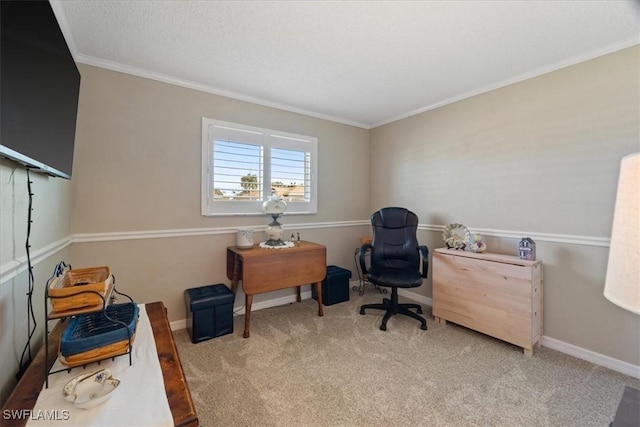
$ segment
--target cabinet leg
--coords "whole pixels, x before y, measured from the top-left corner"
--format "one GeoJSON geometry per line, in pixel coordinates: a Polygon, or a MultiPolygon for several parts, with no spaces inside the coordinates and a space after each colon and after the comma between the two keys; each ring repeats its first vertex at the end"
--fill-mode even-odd
{"type": "Polygon", "coordinates": [[[532,357],[533,351],[532,349],[525,349],[527,348],[523,349],[524,351],[524,355],[527,357],[532,357]]]}

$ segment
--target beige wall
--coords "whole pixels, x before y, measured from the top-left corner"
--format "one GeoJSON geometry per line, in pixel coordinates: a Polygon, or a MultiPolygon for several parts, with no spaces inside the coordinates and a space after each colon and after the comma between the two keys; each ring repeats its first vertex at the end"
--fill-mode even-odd
{"type": "Polygon", "coordinates": [[[243,224],[266,224],[265,217],[203,217],[200,212],[201,118],[205,117],[318,137],[319,195],[317,215],[287,216],[286,223],[296,223],[361,220],[368,209],[368,131],[353,127],[154,81],[80,64],[82,83],[75,151],[73,233],[89,233],[236,226],[243,224]]]}
{"type": "MultiPolygon", "coordinates": [[[[82,76],[73,182],[33,174],[35,198],[32,247],[39,257],[35,270],[38,341],[42,341],[42,294],[45,282],[58,260],[71,261],[74,267],[109,265],[114,271],[118,288],[140,302],[162,300],[168,307],[171,321],[185,318],[182,293],[188,287],[225,281],[225,247],[234,243],[233,229],[240,226],[264,227],[265,217],[201,217],[200,212],[200,175],[201,120],[202,116],[319,137],[319,209],[316,215],[285,216],[284,225],[304,238],[328,245],[328,262],[354,270],[352,254],[360,236],[368,233],[366,221],[372,211],[386,205],[403,205],[420,215],[420,241],[434,248],[442,246],[440,227],[454,221],[486,233],[490,251],[514,253],[521,234],[535,237],[545,273],[544,336],[640,366],[640,319],[603,299],[602,294],[615,189],[620,157],[640,149],[639,65],[640,47],[631,48],[368,131],[361,129],[79,64],[82,76]],[[74,244],[66,247],[73,233],[74,244]]],[[[2,270],[0,285],[0,401],[4,401],[12,387],[27,328],[26,313],[27,274],[24,270],[24,239],[26,232],[26,175],[10,161],[0,160],[0,263],[2,270]]],[[[288,290],[256,297],[256,303],[292,295],[288,290]]],[[[431,297],[431,278],[417,291],[419,300],[431,297]]],[[[242,306],[243,294],[237,295],[236,306],[242,306]]]]}
{"type": "MultiPolygon", "coordinates": [[[[115,274],[118,288],[140,302],[162,300],[168,307],[171,321],[186,318],[182,291],[191,287],[229,281],[226,277],[226,247],[235,244],[235,235],[224,229],[250,226],[262,231],[268,222],[266,216],[234,217],[203,217],[200,212],[201,118],[205,117],[318,137],[318,213],[313,215],[285,215],[283,222],[287,230],[300,232],[302,238],[327,244],[329,262],[352,270],[353,252],[366,228],[360,224],[369,216],[368,131],[357,128],[85,65],[80,65],[82,83],[76,142],[74,173],[73,234],[82,238],[83,243],[75,243],[72,248],[73,266],[109,265],[115,274]],[[130,233],[149,232],[154,238],[130,239],[130,233]],[[206,230],[204,235],[194,236],[186,235],[195,230],[206,230]],[[169,231],[175,231],[171,237],[158,237],[169,231]]],[[[288,290],[256,297],[256,302],[289,294],[288,290]]],[[[237,294],[236,306],[243,306],[243,294],[237,294]]]]}
{"type": "MultiPolygon", "coordinates": [[[[640,150],[640,47],[636,46],[371,130],[371,210],[387,205],[406,206],[417,213],[423,226],[422,237],[434,247],[444,246],[437,227],[456,222],[490,234],[489,250],[516,254],[518,237],[530,235],[538,242],[538,258],[544,261],[544,335],[637,365],[640,361],[640,318],[608,302],[602,295],[619,164],[623,155],[640,150]]],[[[421,296],[431,297],[431,281],[417,291],[421,296]]]]}
{"type": "MultiPolygon", "coordinates": [[[[15,375],[18,371],[20,359],[28,339],[29,329],[27,310],[27,295],[29,288],[25,243],[27,234],[28,196],[27,183],[27,175],[24,168],[8,160],[0,159],[0,364],[0,404],[5,401],[16,382],[15,375]]],[[[37,328],[32,341],[32,356],[38,350],[44,335],[44,291],[46,282],[59,261],[69,259],[71,196],[71,183],[66,180],[31,172],[29,177],[32,182],[33,201],[32,224],[30,239],[30,252],[33,265],[34,289],[32,298],[37,328]]]]}

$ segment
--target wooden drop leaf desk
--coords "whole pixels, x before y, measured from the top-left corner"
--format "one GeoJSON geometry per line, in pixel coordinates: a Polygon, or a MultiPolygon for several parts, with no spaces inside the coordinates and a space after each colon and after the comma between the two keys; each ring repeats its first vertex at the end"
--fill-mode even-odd
{"type": "MultiPolygon", "coordinates": [[[[198,427],[198,419],[185,377],[167,317],[165,308],[162,302],[144,304],[152,328],[158,357],[162,371],[165,389],[169,406],[173,417],[174,425],[182,427],[198,427]]],[[[7,410],[33,410],[44,383],[44,377],[45,351],[43,346],[37,354],[33,361],[2,408],[0,419],[2,426],[25,426],[29,418],[4,419],[2,415],[7,410]]],[[[53,364],[57,358],[57,353],[60,336],[68,320],[58,323],[51,332],[48,361],[53,364]]]]}
{"type": "Polygon", "coordinates": [[[301,302],[300,285],[312,283],[316,287],[316,291],[319,316],[323,316],[322,295],[322,282],[326,275],[326,246],[302,240],[296,247],[278,249],[260,248],[258,244],[251,248],[243,249],[233,246],[227,248],[227,277],[232,281],[231,289],[235,296],[238,286],[238,282],[242,279],[242,287],[245,294],[245,327],[243,336],[247,339],[250,335],[250,321],[251,307],[254,294],[262,293],[297,286],[297,301],[301,302]]]}
{"type": "Polygon", "coordinates": [[[439,323],[445,324],[449,321],[486,334],[522,347],[525,356],[531,356],[534,348],[539,346],[542,334],[543,302],[542,262],[522,260],[517,257],[507,255],[487,253],[475,253],[443,248],[434,250],[433,261],[433,315],[439,323]]]}

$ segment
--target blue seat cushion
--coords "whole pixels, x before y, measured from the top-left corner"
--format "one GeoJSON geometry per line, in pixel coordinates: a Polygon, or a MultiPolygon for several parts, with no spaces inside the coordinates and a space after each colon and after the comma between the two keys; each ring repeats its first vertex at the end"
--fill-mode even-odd
{"type": "Polygon", "coordinates": [[[373,265],[367,272],[367,277],[368,281],[376,285],[393,287],[406,288],[418,287],[422,285],[422,277],[419,270],[412,268],[401,268],[389,267],[378,265],[373,265]]]}

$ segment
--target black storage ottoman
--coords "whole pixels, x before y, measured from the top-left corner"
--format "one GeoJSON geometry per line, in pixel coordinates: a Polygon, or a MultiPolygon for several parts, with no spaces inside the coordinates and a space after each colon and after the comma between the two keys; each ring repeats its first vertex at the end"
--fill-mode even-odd
{"type": "MultiPolygon", "coordinates": [[[[329,265],[327,268],[326,276],[322,283],[322,303],[327,306],[342,302],[349,300],[349,280],[351,277],[351,273],[349,270],[333,265],[329,265]]],[[[317,295],[315,287],[312,284],[312,298],[317,300],[317,295]]]]}
{"type": "Polygon", "coordinates": [[[215,284],[206,286],[188,289],[184,291],[184,296],[187,314],[187,329],[191,337],[193,343],[195,343],[231,333],[233,332],[233,311],[234,295],[230,289],[224,284],[215,284]]]}

